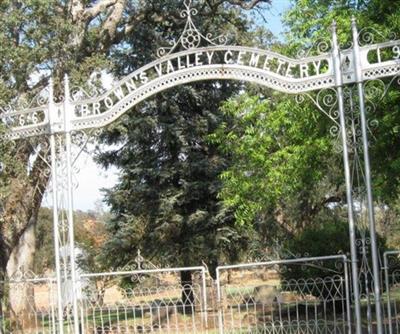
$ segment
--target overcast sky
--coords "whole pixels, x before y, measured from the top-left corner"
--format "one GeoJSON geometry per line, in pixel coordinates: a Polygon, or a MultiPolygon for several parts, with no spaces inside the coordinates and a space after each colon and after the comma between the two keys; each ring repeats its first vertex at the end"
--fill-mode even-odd
{"type": "MultiPolygon", "coordinates": [[[[101,191],[102,188],[110,188],[115,184],[118,178],[118,171],[115,169],[105,170],[96,165],[89,155],[83,154],[78,161],[79,172],[76,176],[78,186],[74,193],[74,205],[75,209],[86,211],[94,209],[95,203],[103,198],[101,191]]],[[[268,22],[267,26],[275,35],[281,39],[283,39],[282,35],[283,28],[281,20],[281,15],[290,5],[290,0],[272,0],[272,5],[270,11],[265,16],[268,22]]],[[[43,204],[46,206],[52,206],[51,200],[47,195],[43,204]]]]}

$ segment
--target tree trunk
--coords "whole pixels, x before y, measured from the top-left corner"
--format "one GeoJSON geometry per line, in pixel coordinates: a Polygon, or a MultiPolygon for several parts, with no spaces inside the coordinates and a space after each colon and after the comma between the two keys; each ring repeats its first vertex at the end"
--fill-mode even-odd
{"type": "Polygon", "coordinates": [[[35,250],[35,226],[34,222],[31,222],[19,239],[17,245],[13,248],[6,267],[7,276],[10,280],[17,279],[23,281],[16,283],[9,282],[9,299],[8,303],[10,318],[13,329],[12,333],[17,332],[23,333],[28,330],[36,328],[35,319],[35,313],[36,311],[34,295],[34,283],[26,282],[25,279],[30,277],[29,273],[30,273],[33,267],[34,254],[35,250]]]}
{"type": "Polygon", "coordinates": [[[3,323],[5,319],[4,318],[4,310],[5,312],[3,305],[5,293],[5,284],[3,280],[3,278],[0,283],[0,312],[1,320],[2,320],[0,324],[0,334],[4,334],[3,327],[4,326],[3,323]]]}
{"type": "Polygon", "coordinates": [[[182,271],[180,275],[181,276],[182,298],[182,313],[185,314],[192,314],[195,310],[195,298],[193,288],[193,282],[192,275],[191,271],[182,271]]]}

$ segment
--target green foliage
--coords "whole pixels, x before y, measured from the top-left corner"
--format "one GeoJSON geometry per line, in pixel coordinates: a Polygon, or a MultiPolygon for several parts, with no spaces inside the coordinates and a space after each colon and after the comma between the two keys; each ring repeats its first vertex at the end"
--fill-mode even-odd
{"type": "MultiPolygon", "coordinates": [[[[323,224],[307,228],[292,239],[286,241],[284,246],[286,251],[297,256],[304,256],[306,251],[306,257],[315,257],[339,254],[346,254],[350,248],[348,233],[348,225],[346,221],[335,220],[328,221],[323,224]],[[329,249],[329,254],[326,253],[329,249]]],[[[286,270],[281,273],[282,278],[287,281],[293,280],[297,281],[302,280],[314,279],[318,278],[320,279],[331,278],[336,275],[340,275],[344,269],[340,260],[326,260],[316,264],[315,263],[305,264],[301,263],[289,266],[286,270]]],[[[319,298],[320,291],[315,291],[319,298]]]]}
{"type": "Polygon", "coordinates": [[[310,46],[318,40],[329,40],[331,35],[330,27],[334,21],[337,22],[339,42],[343,45],[349,45],[351,38],[351,17],[354,16],[360,29],[367,29],[371,32],[374,28],[383,35],[389,36],[391,32],[398,33],[400,28],[399,20],[400,4],[389,0],[367,0],[363,1],[343,0],[335,0],[331,1],[319,0],[301,0],[293,3],[292,7],[285,13],[284,19],[287,29],[287,37],[291,49],[308,45],[310,46]]]}
{"type": "MultiPolygon", "coordinates": [[[[301,45],[310,45],[312,41],[329,38],[330,31],[329,27],[335,19],[339,30],[339,39],[342,45],[349,45],[350,33],[350,22],[351,16],[355,17],[363,37],[366,31],[374,37],[374,42],[379,42],[393,38],[393,35],[399,36],[400,30],[400,2],[387,0],[376,0],[358,1],[344,0],[326,1],[302,0],[295,3],[285,16],[285,20],[288,31],[287,36],[292,48],[301,45]]],[[[373,113],[366,116],[371,120],[375,120],[379,125],[370,136],[373,143],[370,148],[372,167],[372,177],[374,190],[376,198],[388,205],[398,198],[400,182],[399,175],[400,157],[396,148],[400,143],[398,133],[400,121],[399,105],[400,99],[398,85],[392,85],[383,101],[375,101],[376,107],[373,113]]]]}
{"type": "MultiPolygon", "coordinates": [[[[236,260],[248,242],[247,232],[235,224],[231,209],[224,206],[217,196],[221,188],[220,174],[230,163],[229,155],[221,154],[215,145],[207,141],[208,136],[215,131],[224,119],[231,116],[219,113],[219,105],[240,88],[241,84],[222,82],[212,83],[200,83],[172,89],[149,100],[125,116],[117,123],[110,127],[104,135],[104,142],[115,145],[119,148],[99,155],[99,160],[104,166],[115,165],[121,172],[118,184],[106,192],[106,200],[114,217],[107,225],[109,236],[103,251],[105,262],[111,266],[122,266],[133,261],[132,255],[140,248],[144,256],[155,262],[177,266],[189,266],[207,262],[212,274],[219,262],[225,259],[236,260]]],[[[137,29],[131,38],[143,52],[137,58],[130,47],[115,53],[116,59],[120,60],[116,70],[122,75],[148,62],[158,45],[150,42],[161,37],[172,38],[172,31],[180,31],[175,22],[166,22],[157,29],[150,25],[137,29]]],[[[208,31],[215,30],[236,36],[236,40],[249,39],[248,23],[242,12],[227,8],[213,16],[207,7],[200,7],[196,23],[208,31]]],[[[258,36],[267,35],[258,31],[258,36]]]]}
{"type": "Polygon", "coordinates": [[[55,260],[54,253],[53,228],[53,219],[52,210],[48,208],[42,208],[39,210],[38,221],[35,232],[36,234],[36,248],[34,260],[34,267],[33,271],[38,274],[44,274],[46,270],[50,270],[54,268],[55,260]]]}
{"type": "MultiPolygon", "coordinates": [[[[100,250],[106,237],[106,232],[104,223],[101,216],[100,217],[89,212],[74,211],[74,224],[76,245],[83,251],[84,258],[80,259],[80,267],[89,272],[99,272],[103,270],[102,263],[98,258],[100,250]]],[[[53,221],[53,212],[51,208],[41,207],[39,213],[35,231],[36,237],[36,242],[34,264],[34,272],[38,274],[44,274],[48,271],[54,270],[55,260],[54,256],[53,221]]]]}
{"type": "Polygon", "coordinates": [[[209,145],[206,141],[207,135],[213,132],[221,121],[222,115],[217,113],[219,102],[231,94],[232,88],[225,83],[221,83],[221,88],[211,94],[212,85],[199,84],[162,94],[142,108],[141,112],[132,113],[106,135],[109,142],[121,141],[124,145],[117,150],[104,154],[99,158],[103,163],[116,165],[121,171],[119,183],[106,194],[107,201],[115,218],[108,225],[108,231],[112,238],[106,242],[105,254],[117,254],[116,258],[108,255],[104,257],[113,265],[122,265],[131,262],[136,249],[140,248],[147,258],[156,258],[158,262],[178,266],[198,265],[204,260],[213,268],[222,256],[234,257],[235,253],[231,251],[239,247],[244,238],[235,227],[231,211],[224,208],[217,198],[221,183],[218,176],[226,167],[229,161],[217,151],[215,145],[209,145]]]}
{"type": "MultiPolygon", "coordinates": [[[[329,249],[332,255],[339,254],[347,254],[349,250],[348,225],[346,221],[342,221],[335,217],[334,218],[322,224],[305,228],[302,232],[290,239],[286,240],[285,247],[289,253],[298,256],[303,256],[306,249],[306,255],[310,257],[314,257],[327,255],[325,250],[329,249]]],[[[317,268],[311,268],[306,276],[309,277],[320,277],[320,270],[317,268]]],[[[295,275],[300,278],[302,274],[300,267],[298,271],[292,271],[293,276],[287,275],[293,279],[295,275]]]]}
{"type": "MultiPolygon", "coordinates": [[[[293,98],[265,90],[252,89],[249,94],[242,94],[224,104],[222,111],[230,116],[229,121],[220,126],[216,132],[209,137],[211,142],[218,145],[222,152],[230,155],[232,163],[221,175],[223,185],[219,196],[228,208],[232,208],[238,223],[258,233],[256,245],[270,245],[273,239],[283,240],[299,235],[304,229],[316,227],[327,221],[342,221],[345,217],[344,211],[331,209],[337,207],[341,208],[345,202],[343,171],[341,154],[334,149],[334,139],[330,133],[331,121],[310,103],[304,102],[300,104],[293,98]]],[[[360,29],[367,27],[369,31],[376,29],[388,38],[390,31],[399,32],[399,22],[400,4],[389,1],[326,1],[303,0],[296,1],[285,15],[288,44],[278,46],[279,52],[294,56],[299,49],[310,48],[316,41],[331,40],[331,25],[334,19],[337,23],[340,44],[348,46],[350,41],[351,16],[355,15],[360,29]]],[[[379,125],[376,129],[372,128],[370,153],[372,160],[372,176],[375,195],[382,208],[378,223],[383,232],[395,231],[399,220],[396,209],[400,183],[399,156],[398,152],[399,138],[397,134],[400,122],[398,86],[393,85],[384,100],[374,102],[376,106],[375,113],[367,115],[369,119],[376,119],[379,125]],[[390,229],[385,228],[388,224],[386,217],[390,217],[390,229]]],[[[312,245],[305,244],[302,253],[307,252],[312,245]]]]}
{"type": "MultiPolygon", "coordinates": [[[[298,256],[304,256],[304,251],[307,250],[307,257],[318,257],[327,255],[327,250],[329,250],[329,255],[344,254],[350,257],[348,253],[350,248],[348,224],[346,220],[340,220],[336,217],[319,225],[308,227],[299,234],[285,242],[285,249],[291,254],[298,256]]],[[[331,278],[337,275],[342,275],[344,269],[342,260],[326,260],[315,263],[292,265],[286,270],[281,273],[283,279],[287,281],[292,280],[304,280],[320,278],[320,279],[331,278]]],[[[373,289],[372,285],[373,279],[369,276],[373,274],[361,270],[361,266],[367,265],[363,261],[368,261],[370,267],[372,267],[371,259],[367,253],[368,258],[362,259],[358,262],[359,270],[363,275],[367,274],[367,281],[371,284],[370,289],[373,289]]],[[[378,234],[379,254],[383,260],[383,253],[389,249],[386,243],[386,238],[378,234]]],[[[356,234],[359,239],[365,232],[358,230],[356,234]]],[[[365,285],[365,277],[361,275],[360,282],[361,285],[365,285]]],[[[320,291],[314,290],[315,294],[319,295],[320,291]]],[[[325,294],[330,293],[327,288],[325,294]]],[[[361,245],[359,245],[359,250],[361,253],[361,245]]]]}
{"type": "Polygon", "coordinates": [[[329,194],[332,201],[337,200],[338,189],[329,182],[336,184],[341,180],[336,174],[332,164],[337,158],[332,153],[332,141],[326,134],[328,123],[309,104],[300,105],[292,98],[276,94],[269,100],[243,94],[237,98],[229,100],[222,108],[223,112],[231,116],[231,124],[225,123],[210,137],[211,142],[218,144],[221,150],[229,155],[235,163],[222,173],[223,187],[220,195],[227,206],[235,208],[235,217],[240,224],[250,225],[258,220],[269,221],[271,234],[279,225],[289,232],[301,228],[310,223],[313,216],[318,213],[315,209],[328,204],[327,198],[321,198],[322,194],[329,194]]]}

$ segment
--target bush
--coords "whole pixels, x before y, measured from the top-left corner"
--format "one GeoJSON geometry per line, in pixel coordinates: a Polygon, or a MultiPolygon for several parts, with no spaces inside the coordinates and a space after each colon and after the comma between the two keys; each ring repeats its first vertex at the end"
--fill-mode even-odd
{"type": "MultiPolygon", "coordinates": [[[[348,223],[343,221],[336,220],[307,228],[293,238],[286,241],[285,248],[292,254],[300,255],[310,257],[316,257],[329,255],[346,254],[350,261],[350,245],[348,223]]],[[[282,272],[282,279],[287,281],[292,280],[300,281],[307,280],[312,281],[318,278],[326,281],[330,278],[338,275],[343,276],[343,268],[339,267],[340,262],[331,260],[332,261],[326,261],[306,264],[292,265],[282,272]]],[[[387,250],[386,239],[379,235],[377,235],[379,250],[382,259],[383,253],[387,250]]],[[[329,287],[325,289],[314,289],[312,294],[316,297],[328,299],[329,287]]],[[[367,249],[368,263],[372,269],[370,249],[367,249]]],[[[365,290],[365,280],[361,276],[360,283],[361,290],[365,290]]],[[[368,276],[369,288],[372,289],[372,278],[368,276]]],[[[356,231],[357,239],[361,238],[361,231],[356,231]]],[[[362,263],[359,257],[359,267],[362,263]]],[[[351,272],[349,269],[349,276],[351,272]]]]}

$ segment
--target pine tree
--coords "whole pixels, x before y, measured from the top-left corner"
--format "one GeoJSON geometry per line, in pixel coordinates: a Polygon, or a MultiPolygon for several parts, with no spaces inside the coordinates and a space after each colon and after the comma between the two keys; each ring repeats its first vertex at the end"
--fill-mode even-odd
{"type": "MultiPolygon", "coordinates": [[[[214,277],[217,265],[225,258],[236,260],[240,252],[247,244],[246,236],[235,223],[231,210],[227,210],[218,198],[221,185],[220,174],[230,164],[229,155],[222,155],[208,138],[224,120],[224,115],[219,111],[220,103],[244,87],[241,83],[223,82],[193,84],[169,90],[138,106],[105,132],[103,136],[104,142],[118,148],[101,154],[98,159],[106,167],[113,165],[120,169],[120,179],[115,187],[107,191],[106,200],[114,217],[108,224],[109,238],[103,252],[105,261],[111,266],[125,266],[139,248],[147,258],[157,259],[158,264],[182,267],[194,266],[205,262],[214,277]]],[[[237,40],[249,39],[253,36],[248,19],[240,11],[226,11],[228,19],[206,16],[194,18],[201,29],[228,33],[235,32],[237,40]]],[[[132,57],[130,48],[117,54],[122,60],[120,64],[127,62],[137,68],[149,56],[132,57]]],[[[183,303],[190,296],[191,272],[181,272],[181,285],[190,287],[183,291],[183,303]]],[[[148,43],[159,35],[144,27],[134,39],[148,43]]],[[[119,71],[124,74],[125,65],[119,71]]],[[[149,49],[150,56],[156,51],[149,49]]]]}

